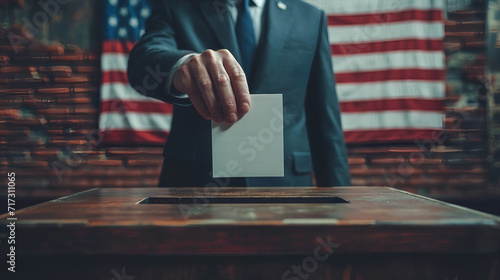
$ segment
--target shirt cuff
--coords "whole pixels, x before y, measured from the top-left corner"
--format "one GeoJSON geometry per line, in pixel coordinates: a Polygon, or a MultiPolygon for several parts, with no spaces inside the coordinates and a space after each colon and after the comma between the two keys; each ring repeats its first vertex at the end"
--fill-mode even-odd
{"type": "Polygon", "coordinates": [[[176,71],[182,66],[191,58],[196,55],[198,54],[195,53],[192,53],[185,55],[182,57],[175,63],[170,72],[168,78],[166,85],[166,90],[168,94],[173,96],[177,98],[188,98],[187,94],[179,92],[173,85],[173,78],[176,71]]]}

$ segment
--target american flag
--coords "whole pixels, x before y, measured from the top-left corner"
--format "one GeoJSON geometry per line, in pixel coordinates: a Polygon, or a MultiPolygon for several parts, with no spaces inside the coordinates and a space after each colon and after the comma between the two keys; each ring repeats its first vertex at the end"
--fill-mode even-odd
{"type": "Polygon", "coordinates": [[[431,138],[432,133],[443,128],[443,103],[445,91],[445,73],[443,43],[444,33],[444,22],[443,18],[444,0],[306,0],[310,3],[324,10],[327,14],[333,64],[341,113],[342,122],[346,143],[352,143],[400,141],[400,142],[431,138]]]}
{"type": "Polygon", "coordinates": [[[144,32],[146,19],[150,16],[151,8],[149,1],[141,0],[104,0],[104,36],[101,60],[102,79],[101,90],[101,104],[99,126],[104,144],[135,145],[161,145],[165,143],[171,126],[172,112],[172,106],[159,100],[143,96],[131,87],[127,78],[127,66],[128,56],[132,48],[144,32]]]}
{"type": "MultiPolygon", "coordinates": [[[[402,141],[431,138],[433,132],[442,128],[445,71],[443,46],[444,30],[443,13],[445,0],[305,0],[326,11],[328,18],[328,28],[344,133],[347,143],[356,143],[402,141]]],[[[103,45],[100,129],[106,144],[164,144],[170,129],[172,106],[157,100],[145,97],[129,87],[126,72],[128,53],[144,31],[145,21],[151,11],[148,1],[130,0],[105,0],[105,39],[103,45]]]]}

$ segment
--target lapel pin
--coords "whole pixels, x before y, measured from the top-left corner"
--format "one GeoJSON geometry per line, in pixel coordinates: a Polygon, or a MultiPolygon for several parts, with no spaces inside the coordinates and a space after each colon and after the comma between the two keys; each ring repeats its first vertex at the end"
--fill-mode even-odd
{"type": "Polygon", "coordinates": [[[280,2],[277,3],[278,8],[282,9],[280,10],[285,10],[287,9],[287,5],[284,3],[280,1],[280,2]]]}

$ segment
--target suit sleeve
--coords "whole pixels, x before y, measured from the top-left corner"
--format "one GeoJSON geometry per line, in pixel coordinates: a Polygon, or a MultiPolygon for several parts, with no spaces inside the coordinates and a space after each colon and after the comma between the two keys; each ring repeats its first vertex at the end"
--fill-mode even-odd
{"type": "Polygon", "coordinates": [[[169,103],[180,105],[191,105],[189,98],[180,98],[168,92],[167,87],[168,79],[170,72],[179,59],[193,51],[186,50],[179,50],[175,38],[175,32],[172,26],[172,16],[170,10],[166,1],[152,0],[152,13],[149,19],[147,20],[145,33],[132,50],[129,57],[127,73],[130,84],[141,94],[159,99],[169,103]]]}
{"type": "Polygon", "coordinates": [[[341,124],[339,104],[335,87],[335,81],[333,73],[332,61],[325,14],[322,11],[322,17],[320,27],[317,48],[311,70],[305,107],[306,109],[307,125],[312,157],[315,174],[318,186],[350,186],[350,177],[347,160],[347,156],[341,124]]]}

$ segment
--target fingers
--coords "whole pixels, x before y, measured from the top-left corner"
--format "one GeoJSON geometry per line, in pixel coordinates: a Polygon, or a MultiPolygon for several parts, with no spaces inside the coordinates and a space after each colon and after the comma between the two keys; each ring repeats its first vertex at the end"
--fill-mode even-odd
{"type": "Polygon", "coordinates": [[[208,50],[201,54],[194,56],[186,63],[177,70],[174,76],[174,85],[178,90],[187,94],[195,108],[201,116],[207,119],[212,119],[216,122],[226,121],[230,123],[234,123],[250,110],[250,96],[246,77],[241,67],[229,51],[225,50],[216,51],[208,50]]]}
{"type": "Polygon", "coordinates": [[[199,93],[198,87],[188,67],[185,65],[178,69],[174,76],[173,82],[176,89],[188,95],[193,105],[200,115],[207,120],[211,120],[211,115],[200,92],[199,93]]]}
{"type": "Polygon", "coordinates": [[[200,93],[196,90],[198,92],[194,92],[191,96],[190,98],[193,105],[200,115],[204,118],[208,120],[212,119],[211,118],[211,115],[200,93]]]}
{"type": "Polygon", "coordinates": [[[243,70],[239,64],[234,60],[224,60],[225,66],[227,71],[230,78],[231,84],[233,90],[234,96],[237,106],[237,110],[240,118],[247,113],[250,109],[251,103],[250,98],[250,94],[247,81],[246,76],[243,70]]]}
{"type": "Polygon", "coordinates": [[[223,62],[224,58],[217,57],[215,52],[211,52],[207,55],[211,63],[207,63],[207,67],[210,74],[216,90],[219,103],[223,113],[224,119],[226,122],[233,123],[238,120],[238,111],[236,106],[235,95],[233,91],[231,83],[230,78],[224,67],[223,62]]]}
{"type": "Polygon", "coordinates": [[[207,69],[207,64],[199,57],[193,57],[189,64],[190,71],[192,74],[191,76],[196,80],[196,84],[197,90],[200,94],[203,100],[205,105],[209,112],[212,119],[217,122],[222,122],[224,119],[218,99],[214,91],[214,87],[212,82],[212,78],[207,69]]]}

